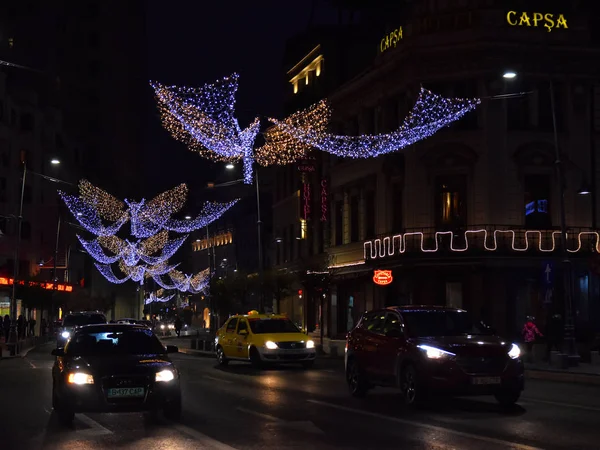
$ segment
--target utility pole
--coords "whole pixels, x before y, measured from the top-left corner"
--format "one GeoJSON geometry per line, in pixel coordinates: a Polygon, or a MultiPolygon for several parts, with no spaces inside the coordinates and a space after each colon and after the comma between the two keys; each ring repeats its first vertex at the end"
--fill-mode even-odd
{"type": "Polygon", "coordinates": [[[13,274],[13,280],[10,311],[11,324],[9,334],[9,342],[12,344],[10,348],[11,357],[17,354],[18,337],[17,322],[17,310],[16,287],[19,274],[19,262],[23,212],[24,194],[27,170],[25,158],[25,155],[22,155],[22,159],[23,169],[21,190],[19,214],[17,218],[17,237],[15,246],[13,274]]]}
{"type": "Polygon", "coordinates": [[[258,246],[259,282],[259,310],[262,314],[264,311],[264,264],[263,257],[262,234],[262,225],[261,216],[260,199],[259,180],[258,167],[255,171],[256,194],[257,210],[257,224],[258,246]]]}
{"type": "Polygon", "coordinates": [[[48,320],[53,321],[55,298],[57,287],[57,260],[58,256],[59,240],[61,224],[60,212],[59,215],[57,224],[56,239],[55,248],[53,262],[53,287],[51,299],[51,303],[49,311],[49,315],[48,320]]]}

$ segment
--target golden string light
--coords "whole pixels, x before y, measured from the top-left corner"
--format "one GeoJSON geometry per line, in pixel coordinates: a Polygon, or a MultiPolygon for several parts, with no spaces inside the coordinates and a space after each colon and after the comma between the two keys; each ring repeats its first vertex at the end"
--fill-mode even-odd
{"type": "Polygon", "coordinates": [[[126,213],[125,203],[121,201],[107,192],[93,185],[88,181],[84,179],[79,182],[79,190],[81,199],[94,208],[103,219],[110,221],[116,221],[121,220],[126,213]]]}
{"type": "MultiPolygon", "coordinates": [[[[276,124],[265,131],[264,135],[265,141],[264,145],[256,149],[255,160],[263,166],[290,164],[306,157],[309,151],[312,147],[292,135],[279,124],[276,124]]],[[[296,112],[280,122],[288,126],[317,134],[326,132],[331,116],[331,108],[324,99],[316,104],[304,110],[296,112]]],[[[273,119],[270,120],[275,123],[273,119]]]]}

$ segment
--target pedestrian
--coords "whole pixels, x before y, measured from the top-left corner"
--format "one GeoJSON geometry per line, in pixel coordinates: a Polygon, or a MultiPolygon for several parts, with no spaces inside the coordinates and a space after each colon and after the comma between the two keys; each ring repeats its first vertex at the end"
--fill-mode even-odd
{"type": "Polygon", "coordinates": [[[46,320],[47,319],[43,318],[41,320],[41,325],[40,332],[41,336],[46,336],[47,328],[46,330],[47,326],[46,320]]]}
{"type": "Polygon", "coordinates": [[[30,336],[33,337],[35,336],[35,329],[36,321],[32,316],[29,322],[30,336]]]}
{"type": "Polygon", "coordinates": [[[9,341],[9,337],[11,322],[10,316],[8,314],[4,316],[3,327],[3,329],[5,337],[5,342],[8,343],[9,341]]]}
{"type": "Polygon", "coordinates": [[[177,336],[180,337],[180,335],[182,327],[182,322],[179,316],[177,314],[174,325],[177,336]]]}
{"type": "Polygon", "coordinates": [[[523,338],[526,346],[526,352],[527,358],[529,362],[533,362],[533,345],[537,337],[538,336],[542,337],[543,335],[539,330],[535,323],[535,318],[531,316],[528,316],[525,324],[522,331],[523,338]]]}
{"type": "Polygon", "coordinates": [[[19,340],[23,339],[26,331],[25,320],[24,316],[22,314],[18,316],[17,323],[18,340],[19,340]]]}

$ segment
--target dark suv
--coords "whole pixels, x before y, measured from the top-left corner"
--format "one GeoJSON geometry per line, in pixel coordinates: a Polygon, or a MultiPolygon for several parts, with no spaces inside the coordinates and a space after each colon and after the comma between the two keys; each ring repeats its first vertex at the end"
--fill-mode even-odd
{"type": "Polygon", "coordinates": [[[347,336],[345,360],[347,381],[352,395],[358,397],[364,396],[370,388],[376,386],[399,387],[407,405],[415,404],[430,392],[446,393],[457,395],[494,395],[501,404],[506,406],[514,404],[519,398],[524,386],[524,369],[518,346],[495,335],[493,331],[481,324],[474,324],[466,311],[452,308],[429,306],[399,306],[365,313],[357,325],[347,336]]]}

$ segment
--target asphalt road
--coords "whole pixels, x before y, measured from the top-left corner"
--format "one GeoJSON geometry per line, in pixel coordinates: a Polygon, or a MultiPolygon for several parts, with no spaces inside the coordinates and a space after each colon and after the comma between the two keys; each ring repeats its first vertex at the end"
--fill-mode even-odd
{"type": "Polygon", "coordinates": [[[600,387],[538,381],[529,381],[519,406],[509,412],[501,410],[492,398],[451,399],[433,403],[415,411],[403,409],[395,391],[381,389],[370,392],[366,399],[358,400],[349,397],[343,379],[343,363],[338,360],[319,360],[314,369],[306,370],[297,367],[275,368],[259,371],[240,363],[233,363],[226,369],[217,368],[215,359],[178,354],[173,357],[181,370],[184,399],[184,418],[178,423],[151,420],[142,414],[77,414],[73,429],[64,429],[59,425],[51,408],[51,367],[50,345],[30,352],[27,357],[0,361],[0,450],[57,449],[65,450],[112,449],[313,449],[486,449],[600,449],[600,387]]]}

